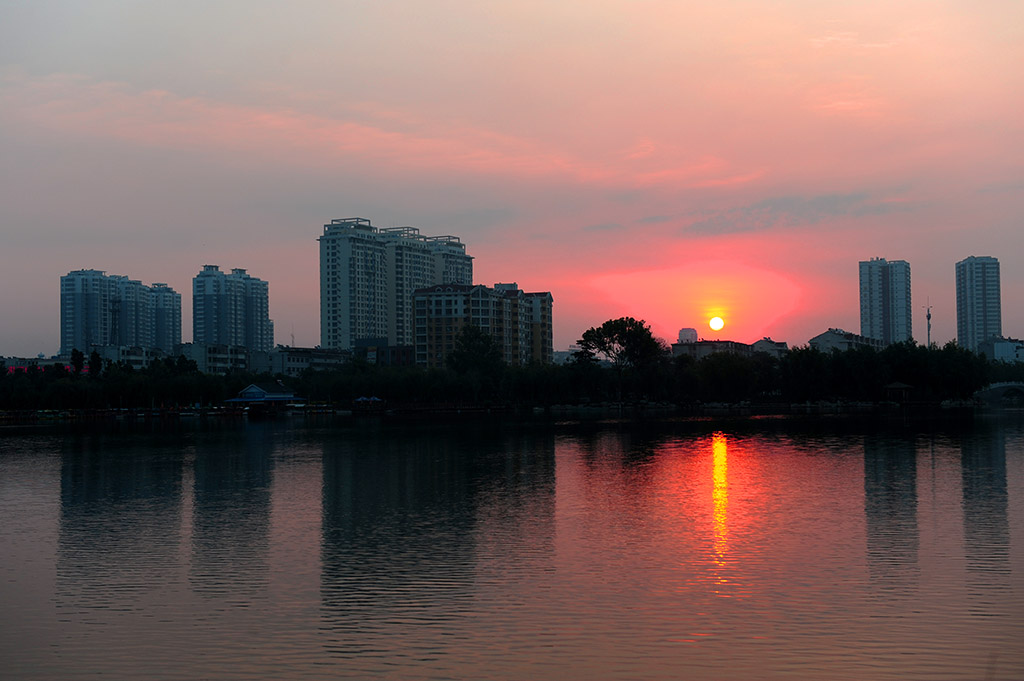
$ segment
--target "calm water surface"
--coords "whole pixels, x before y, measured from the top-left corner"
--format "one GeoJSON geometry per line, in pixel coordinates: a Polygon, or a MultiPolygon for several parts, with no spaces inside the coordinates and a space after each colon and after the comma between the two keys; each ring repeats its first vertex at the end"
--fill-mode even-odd
{"type": "Polygon", "coordinates": [[[1022,679],[1024,674],[1024,431],[1018,423],[984,423],[958,431],[801,428],[788,423],[741,424],[679,423],[647,428],[515,427],[469,423],[404,428],[380,423],[314,425],[295,422],[149,430],[0,433],[0,677],[7,679],[819,679],[1022,679]]]}

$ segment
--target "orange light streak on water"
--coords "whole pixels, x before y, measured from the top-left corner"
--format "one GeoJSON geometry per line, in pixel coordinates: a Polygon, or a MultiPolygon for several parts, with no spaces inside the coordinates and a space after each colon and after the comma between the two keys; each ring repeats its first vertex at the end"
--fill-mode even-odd
{"type": "Polygon", "coordinates": [[[712,438],[713,472],[713,520],[714,552],[715,562],[720,566],[724,566],[728,543],[728,486],[727,443],[726,436],[720,432],[716,432],[712,438]]]}

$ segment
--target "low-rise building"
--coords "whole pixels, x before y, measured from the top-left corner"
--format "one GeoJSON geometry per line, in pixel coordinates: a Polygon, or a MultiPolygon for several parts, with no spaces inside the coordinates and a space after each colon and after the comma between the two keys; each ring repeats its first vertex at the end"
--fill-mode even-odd
{"type": "Polygon", "coordinates": [[[224,374],[234,371],[246,371],[250,370],[249,351],[245,346],[192,343],[179,345],[177,355],[183,355],[188,359],[195,362],[199,371],[203,373],[218,374],[224,374]]]}
{"type": "Polygon", "coordinates": [[[165,358],[165,353],[158,349],[138,346],[94,346],[89,352],[84,354],[87,362],[93,350],[97,353],[105,364],[108,362],[130,366],[134,369],[139,370],[147,368],[155,360],[165,358]]]}
{"type": "Polygon", "coordinates": [[[881,340],[852,333],[839,328],[829,328],[828,330],[810,339],[808,343],[811,347],[823,352],[829,352],[833,350],[843,352],[855,348],[865,347],[880,350],[886,346],[886,342],[881,340]]]}
{"type": "Polygon", "coordinates": [[[1019,362],[1024,361],[1024,341],[1008,338],[989,338],[978,343],[978,350],[979,354],[983,354],[991,361],[1014,362],[1019,362]]]}
{"type": "Polygon", "coordinates": [[[276,375],[280,374],[291,377],[298,376],[306,370],[322,371],[339,368],[351,359],[352,353],[340,350],[332,350],[321,348],[309,348],[285,346],[278,345],[275,349],[264,353],[258,352],[250,353],[250,370],[257,373],[268,373],[276,375]]]}
{"type": "Polygon", "coordinates": [[[56,363],[65,365],[71,367],[67,358],[52,357],[48,358],[41,356],[30,358],[8,357],[0,357],[0,363],[7,374],[22,373],[26,373],[32,370],[41,369],[45,369],[56,363]]]}
{"type": "Polygon", "coordinates": [[[716,353],[727,353],[750,357],[752,351],[751,346],[740,342],[725,340],[700,340],[695,342],[685,342],[673,343],[671,346],[673,358],[685,355],[698,360],[716,353]]]}
{"type": "Polygon", "coordinates": [[[777,342],[768,337],[764,337],[751,345],[751,351],[756,352],[765,353],[777,358],[783,357],[788,351],[788,346],[786,342],[777,342]]]}

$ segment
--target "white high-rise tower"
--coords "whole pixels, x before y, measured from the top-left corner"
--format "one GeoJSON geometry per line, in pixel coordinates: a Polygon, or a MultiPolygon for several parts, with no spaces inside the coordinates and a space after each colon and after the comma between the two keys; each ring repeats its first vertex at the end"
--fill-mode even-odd
{"type": "Polygon", "coordinates": [[[247,274],[246,269],[236,268],[226,275],[215,265],[205,265],[202,271],[193,278],[193,342],[197,344],[210,344],[244,346],[250,350],[268,351],[273,348],[273,323],[269,318],[269,299],[267,282],[247,274]]]}
{"type": "Polygon", "coordinates": [[[320,245],[321,313],[321,347],[331,349],[352,349],[359,340],[383,341],[388,345],[415,345],[415,324],[413,309],[413,291],[440,283],[472,284],[472,257],[466,254],[465,245],[455,236],[427,237],[411,226],[379,230],[364,218],[334,219],[324,226],[323,235],[318,238],[320,245]]]}
{"type": "Polygon", "coordinates": [[[883,341],[888,344],[912,340],[912,309],[910,264],[902,260],[887,262],[883,257],[859,262],[861,335],[883,341]]]}
{"type": "Polygon", "coordinates": [[[956,263],[957,339],[959,345],[976,352],[981,342],[994,337],[1001,337],[1001,302],[999,261],[995,258],[987,256],[972,256],[956,263]]]}

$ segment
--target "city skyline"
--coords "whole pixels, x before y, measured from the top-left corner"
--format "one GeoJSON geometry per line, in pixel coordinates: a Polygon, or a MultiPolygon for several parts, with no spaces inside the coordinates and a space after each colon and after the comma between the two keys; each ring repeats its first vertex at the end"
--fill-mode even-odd
{"type": "MultiPolygon", "coordinates": [[[[338,332],[321,333],[324,339],[334,333],[334,345],[316,345],[328,350],[352,350],[359,340],[392,345],[414,345],[395,338],[398,317],[408,316],[411,330],[413,294],[427,279],[438,278],[466,289],[487,287],[472,283],[472,258],[456,236],[426,237],[412,227],[378,229],[364,218],[343,218],[327,223],[320,238],[321,319],[345,308],[352,315],[366,303],[341,305],[342,289],[332,281],[340,278],[339,260],[367,261],[351,278],[372,281],[350,294],[353,300],[364,298],[368,291],[386,301],[376,316],[348,324],[332,323],[332,328],[350,327],[344,344],[338,332]],[[408,309],[400,316],[395,300],[408,297],[408,309]],[[406,265],[395,265],[396,252],[406,265]]],[[[859,262],[860,334],[887,344],[915,340],[909,323],[912,306],[910,266],[906,261],[876,257],[859,262]]],[[[1003,333],[999,260],[990,256],[969,256],[955,263],[958,337],[950,340],[977,353],[980,341],[1014,337],[1003,333]]],[[[262,323],[244,316],[231,339],[222,339],[225,329],[215,328],[199,333],[204,321],[193,315],[193,342],[248,346],[266,351],[276,346],[303,347],[273,341],[274,322],[266,317],[269,306],[267,282],[249,275],[245,268],[233,268],[230,274],[222,273],[217,265],[206,265],[193,279],[193,306],[203,318],[200,289],[207,293],[213,279],[220,294],[227,295],[226,285],[236,283],[235,297],[258,297],[262,323]],[[238,341],[245,334],[261,341],[238,341]],[[211,333],[218,336],[211,340],[204,337],[211,333]]],[[[81,269],[61,276],[61,351],[67,356],[68,339],[81,334],[78,321],[70,287],[83,288],[77,281],[97,279],[106,280],[112,291],[131,287],[144,289],[155,307],[164,307],[176,297],[177,338],[181,339],[180,295],[163,282],[148,287],[123,275],[111,275],[92,269],[81,269]]],[[[151,315],[157,338],[168,336],[166,315],[151,315]]],[[[695,342],[702,337],[700,329],[684,328],[678,331],[679,342],[695,342]]],[[[553,348],[549,292],[544,293],[548,301],[547,353],[553,348]]],[[[709,319],[711,332],[719,331],[724,321],[717,317],[709,319]]],[[[765,336],[756,342],[773,340],[782,346],[790,342],[765,336]]],[[[496,289],[519,288],[514,284],[495,284],[496,289]]],[[[838,326],[826,330],[852,333],[838,326]]],[[[154,341],[152,347],[164,350],[163,344],[154,341]]],[[[133,341],[122,345],[148,345],[133,341]]],[[[105,333],[110,336],[110,321],[105,333]]]]}
{"type": "MultiPolygon", "coordinates": [[[[753,3],[561,3],[556,7],[516,3],[419,5],[307,2],[297,6],[215,1],[200,17],[189,7],[108,1],[12,5],[0,20],[0,316],[0,355],[15,356],[58,351],[59,301],[52,288],[55,276],[85,266],[143,276],[187,292],[191,274],[205,262],[243,263],[274,285],[270,312],[280,336],[310,347],[320,341],[317,260],[309,234],[332,215],[369,215],[383,228],[412,224],[427,234],[458,234],[476,259],[475,282],[517,281],[524,290],[550,290],[557,300],[554,345],[563,349],[589,327],[624,314],[649,321],[657,335],[670,340],[681,326],[705,330],[712,315],[726,320],[720,335],[744,341],[770,336],[797,346],[830,326],[857,330],[860,309],[849,265],[870,253],[894,253],[914,265],[913,327],[923,336],[925,301],[931,302],[933,342],[956,339],[956,302],[949,267],[971,253],[996,253],[1002,262],[1003,333],[1024,335],[1024,166],[1024,72],[1024,7],[1016,3],[753,3]]],[[[186,295],[181,314],[190,318],[192,301],[186,295]]]]}

